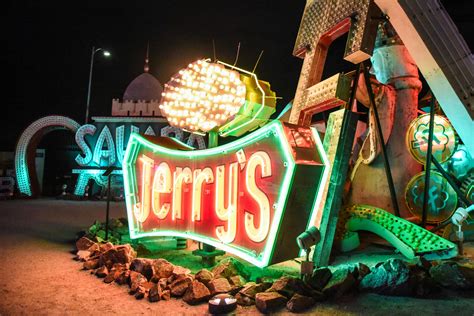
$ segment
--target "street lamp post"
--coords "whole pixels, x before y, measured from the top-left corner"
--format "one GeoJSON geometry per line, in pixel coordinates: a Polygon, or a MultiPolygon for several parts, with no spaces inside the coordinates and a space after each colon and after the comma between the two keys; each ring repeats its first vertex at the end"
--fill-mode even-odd
{"type": "Polygon", "coordinates": [[[111,54],[107,51],[102,48],[95,48],[93,45],[91,53],[90,68],[89,76],[88,89],[86,106],[85,123],[86,124],[88,123],[89,111],[90,100],[91,92],[92,75],[93,71],[94,57],[97,52],[102,51],[103,51],[103,55],[108,58],[111,54]]]}

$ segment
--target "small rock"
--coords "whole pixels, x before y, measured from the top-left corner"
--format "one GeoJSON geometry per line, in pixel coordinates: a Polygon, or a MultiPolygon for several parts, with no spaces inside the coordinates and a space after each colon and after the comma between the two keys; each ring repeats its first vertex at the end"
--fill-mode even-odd
{"type": "Polygon", "coordinates": [[[145,276],[144,276],[140,273],[134,271],[130,271],[130,294],[135,294],[139,287],[140,286],[141,286],[148,281],[147,280],[145,276]]]}
{"type": "Polygon", "coordinates": [[[115,263],[128,264],[132,261],[136,254],[129,244],[124,245],[120,245],[115,248],[111,248],[106,251],[100,255],[100,265],[106,265],[110,269],[115,263]]]}
{"type": "Polygon", "coordinates": [[[242,276],[238,275],[234,276],[233,276],[228,279],[230,284],[234,287],[243,287],[243,286],[246,282],[244,278],[242,276]]]}
{"type": "Polygon", "coordinates": [[[174,266],[173,268],[173,272],[171,272],[175,275],[179,275],[184,274],[186,275],[191,273],[191,270],[183,267],[181,266],[174,266]]]}
{"type": "Polygon", "coordinates": [[[166,300],[166,301],[170,300],[171,296],[171,294],[170,290],[164,290],[162,293],[161,298],[162,300],[166,300]]]}
{"type": "Polygon", "coordinates": [[[246,306],[250,306],[255,304],[255,300],[254,299],[247,296],[239,292],[240,293],[237,293],[235,297],[236,297],[237,303],[239,305],[246,306]]]}
{"type": "MultiPolygon", "coordinates": [[[[168,277],[166,282],[168,283],[166,284],[170,284],[179,276],[175,275],[170,275],[172,276],[168,277]]],[[[156,277],[152,278],[155,279],[155,278],[156,277]]]]}
{"type": "Polygon", "coordinates": [[[466,280],[469,284],[469,289],[474,289],[474,265],[471,261],[471,263],[461,264],[458,265],[458,268],[466,280]]]}
{"type": "Polygon", "coordinates": [[[99,253],[100,253],[100,248],[98,244],[96,243],[95,243],[86,250],[92,254],[90,255],[95,255],[99,253]]]}
{"type": "Polygon", "coordinates": [[[158,259],[154,260],[152,265],[153,267],[153,279],[160,280],[158,279],[164,278],[168,278],[172,276],[173,274],[174,269],[174,265],[164,259],[158,259]]]}
{"type": "Polygon", "coordinates": [[[282,277],[274,282],[273,285],[265,292],[277,292],[284,296],[288,298],[290,298],[293,296],[297,289],[297,284],[298,280],[294,278],[285,276],[286,277],[282,277]]]}
{"type": "Polygon", "coordinates": [[[116,254],[117,254],[117,250],[113,248],[111,249],[110,249],[100,255],[100,265],[104,265],[110,268],[112,267],[114,263],[117,263],[116,254]]]}
{"type": "Polygon", "coordinates": [[[152,286],[149,291],[149,295],[148,297],[150,302],[156,302],[160,300],[161,300],[161,296],[163,291],[161,287],[157,284],[156,284],[152,286]]]}
{"type": "Polygon", "coordinates": [[[83,261],[87,261],[91,255],[91,252],[87,250],[79,250],[76,255],[78,260],[83,261]]]}
{"type": "Polygon", "coordinates": [[[371,269],[366,265],[362,263],[358,263],[357,265],[358,271],[358,279],[361,280],[363,278],[371,272],[371,269]]]}
{"type": "Polygon", "coordinates": [[[438,284],[444,287],[454,289],[463,289],[463,290],[471,288],[474,284],[472,284],[466,277],[466,275],[469,276],[469,268],[461,268],[458,264],[454,263],[443,263],[439,265],[430,268],[429,272],[434,281],[438,284]]]}
{"type": "Polygon", "coordinates": [[[111,283],[117,279],[122,273],[126,269],[125,265],[119,264],[115,264],[112,269],[105,278],[104,281],[104,283],[111,283]]]}
{"type": "Polygon", "coordinates": [[[86,237],[81,237],[80,239],[76,241],[76,246],[77,250],[88,250],[91,246],[95,244],[96,243],[86,237]]]}
{"type": "Polygon", "coordinates": [[[138,286],[136,291],[134,295],[137,300],[143,299],[145,297],[146,293],[146,289],[142,286],[138,286]]]}
{"type": "Polygon", "coordinates": [[[184,275],[179,275],[169,286],[171,294],[172,295],[176,297],[180,297],[183,296],[186,291],[188,287],[192,282],[193,281],[191,277],[184,275]]]}
{"type": "Polygon", "coordinates": [[[126,284],[129,283],[130,275],[130,270],[125,270],[124,272],[123,270],[115,280],[116,283],[120,285],[126,284]]]}
{"type": "Polygon", "coordinates": [[[130,263],[135,257],[136,259],[137,254],[130,244],[124,244],[126,245],[121,245],[116,247],[117,253],[117,263],[121,263],[125,264],[126,263],[130,263]]]}
{"type": "Polygon", "coordinates": [[[221,293],[225,293],[229,292],[232,288],[229,282],[226,278],[221,277],[211,280],[207,285],[212,295],[218,294],[221,293]]]}
{"type": "Polygon", "coordinates": [[[104,253],[108,251],[109,250],[114,248],[114,245],[112,243],[108,242],[107,243],[103,243],[99,245],[99,251],[102,253],[104,253]]]}
{"type": "Polygon", "coordinates": [[[166,289],[168,284],[167,282],[167,278],[162,278],[156,283],[163,289],[161,290],[165,290],[166,289]]]}
{"type": "Polygon", "coordinates": [[[218,265],[213,268],[211,272],[212,272],[215,278],[223,277],[225,278],[229,278],[236,275],[241,275],[247,278],[247,276],[244,267],[240,262],[233,258],[227,258],[219,263],[218,265]]]}
{"type": "Polygon", "coordinates": [[[286,302],[288,301],[286,297],[281,295],[277,292],[265,292],[261,293],[257,293],[255,299],[255,303],[258,310],[263,313],[267,313],[275,311],[285,306],[286,302]]]}
{"type": "Polygon", "coordinates": [[[432,266],[431,262],[427,260],[423,257],[419,257],[419,262],[416,264],[421,267],[427,271],[429,271],[432,266]]]}
{"type": "Polygon", "coordinates": [[[153,260],[151,259],[140,258],[136,258],[131,261],[130,266],[130,270],[135,271],[142,274],[149,280],[151,279],[154,273],[153,268],[153,260]]]}
{"type": "Polygon", "coordinates": [[[410,286],[412,289],[413,295],[417,297],[427,297],[434,292],[439,290],[439,288],[434,281],[430,276],[428,271],[421,265],[415,265],[409,267],[410,271],[410,286]]]}
{"type": "Polygon", "coordinates": [[[312,274],[309,278],[305,279],[306,283],[314,289],[320,291],[325,287],[331,278],[332,276],[332,272],[327,268],[319,268],[314,270],[312,274]]]}
{"type": "Polygon", "coordinates": [[[273,284],[274,279],[264,276],[260,276],[256,278],[255,283],[266,283],[273,284]]]}
{"type": "Polygon", "coordinates": [[[195,278],[197,280],[207,285],[214,277],[213,273],[206,269],[202,269],[196,273],[195,278]]]}
{"type": "Polygon", "coordinates": [[[271,284],[267,283],[263,283],[257,284],[253,282],[248,282],[239,292],[239,293],[248,297],[254,299],[257,293],[260,293],[265,291],[271,287],[271,284]]]}
{"type": "Polygon", "coordinates": [[[407,265],[402,261],[398,259],[390,259],[385,262],[374,269],[362,279],[359,285],[359,289],[373,292],[384,295],[407,296],[411,295],[413,291],[410,281],[410,271],[407,265]]]}
{"type": "Polygon", "coordinates": [[[349,290],[353,288],[356,283],[356,279],[349,269],[346,266],[345,268],[341,268],[337,270],[333,273],[331,278],[328,283],[323,289],[323,293],[328,297],[333,297],[338,298],[349,291],[349,290]]]}
{"type": "Polygon", "coordinates": [[[86,261],[85,261],[83,265],[83,268],[87,270],[96,269],[98,268],[99,264],[99,259],[90,259],[86,261]]]}
{"type": "Polygon", "coordinates": [[[293,295],[293,296],[288,302],[286,306],[289,311],[296,313],[301,312],[311,307],[315,304],[315,300],[311,297],[301,295],[297,293],[293,295]]]}
{"type": "Polygon", "coordinates": [[[106,266],[102,266],[100,267],[95,271],[95,275],[100,278],[103,278],[107,276],[108,272],[108,270],[106,266]]]}
{"type": "Polygon", "coordinates": [[[243,289],[243,286],[233,286],[232,284],[231,289],[228,293],[227,291],[227,293],[233,296],[234,296],[243,289]]]}
{"type": "Polygon", "coordinates": [[[144,283],[143,283],[138,287],[136,293],[135,292],[135,297],[138,301],[138,299],[142,299],[149,295],[149,292],[152,287],[156,285],[155,284],[151,282],[146,282],[144,283]]]}
{"type": "Polygon", "coordinates": [[[191,305],[195,305],[205,301],[207,301],[210,296],[210,292],[208,288],[201,282],[196,280],[194,280],[188,287],[184,295],[183,300],[187,303],[191,305]]]}
{"type": "Polygon", "coordinates": [[[103,282],[107,284],[112,283],[114,280],[115,282],[115,274],[114,272],[110,272],[104,279],[103,282]]]}

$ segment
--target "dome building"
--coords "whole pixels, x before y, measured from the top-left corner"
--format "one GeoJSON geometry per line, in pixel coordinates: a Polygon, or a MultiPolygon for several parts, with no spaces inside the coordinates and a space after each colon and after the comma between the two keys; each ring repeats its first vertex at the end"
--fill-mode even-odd
{"type": "Polygon", "coordinates": [[[145,61],[144,72],[131,81],[127,87],[122,98],[122,102],[118,99],[112,99],[112,116],[123,116],[127,117],[131,116],[152,117],[162,117],[159,106],[163,89],[162,85],[154,76],[149,73],[149,65],[148,50],[145,61]]]}

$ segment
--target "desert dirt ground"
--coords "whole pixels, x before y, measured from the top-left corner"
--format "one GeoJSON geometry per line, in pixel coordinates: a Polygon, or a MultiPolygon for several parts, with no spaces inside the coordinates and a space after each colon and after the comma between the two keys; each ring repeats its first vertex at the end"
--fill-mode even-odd
{"type": "MultiPolygon", "coordinates": [[[[0,315],[130,315],[158,315],[164,313],[168,315],[202,315],[207,313],[207,305],[190,306],[180,300],[161,301],[156,303],[150,303],[145,300],[137,301],[134,297],[127,294],[127,287],[114,284],[106,284],[88,272],[81,270],[81,264],[73,259],[72,252],[75,234],[79,231],[91,225],[96,219],[105,220],[105,202],[83,202],[48,199],[37,200],[20,200],[0,201],[0,315]]],[[[345,297],[339,301],[318,304],[306,314],[332,315],[474,315],[474,298],[472,293],[459,294],[451,293],[445,293],[427,300],[402,297],[386,297],[373,294],[367,294],[345,297]]],[[[124,203],[114,201],[111,205],[111,217],[125,217],[124,203]]],[[[236,314],[258,314],[256,307],[245,308],[239,307],[236,314]]]]}

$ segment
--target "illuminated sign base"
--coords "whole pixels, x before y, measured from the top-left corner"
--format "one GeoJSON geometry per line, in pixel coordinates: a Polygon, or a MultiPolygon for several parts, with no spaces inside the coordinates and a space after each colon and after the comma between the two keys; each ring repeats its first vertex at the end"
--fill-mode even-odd
{"type": "Polygon", "coordinates": [[[123,171],[130,235],[132,239],[153,236],[173,236],[191,239],[211,245],[240,257],[251,263],[260,267],[297,257],[299,252],[295,239],[315,219],[327,173],[327,161],[317,132],[309,128],[274,121],[262,128],[236,141],[212,149],[196,150],[170,138],[144,137],[137,134],[132,134],[124,156],[123,171]]]}

